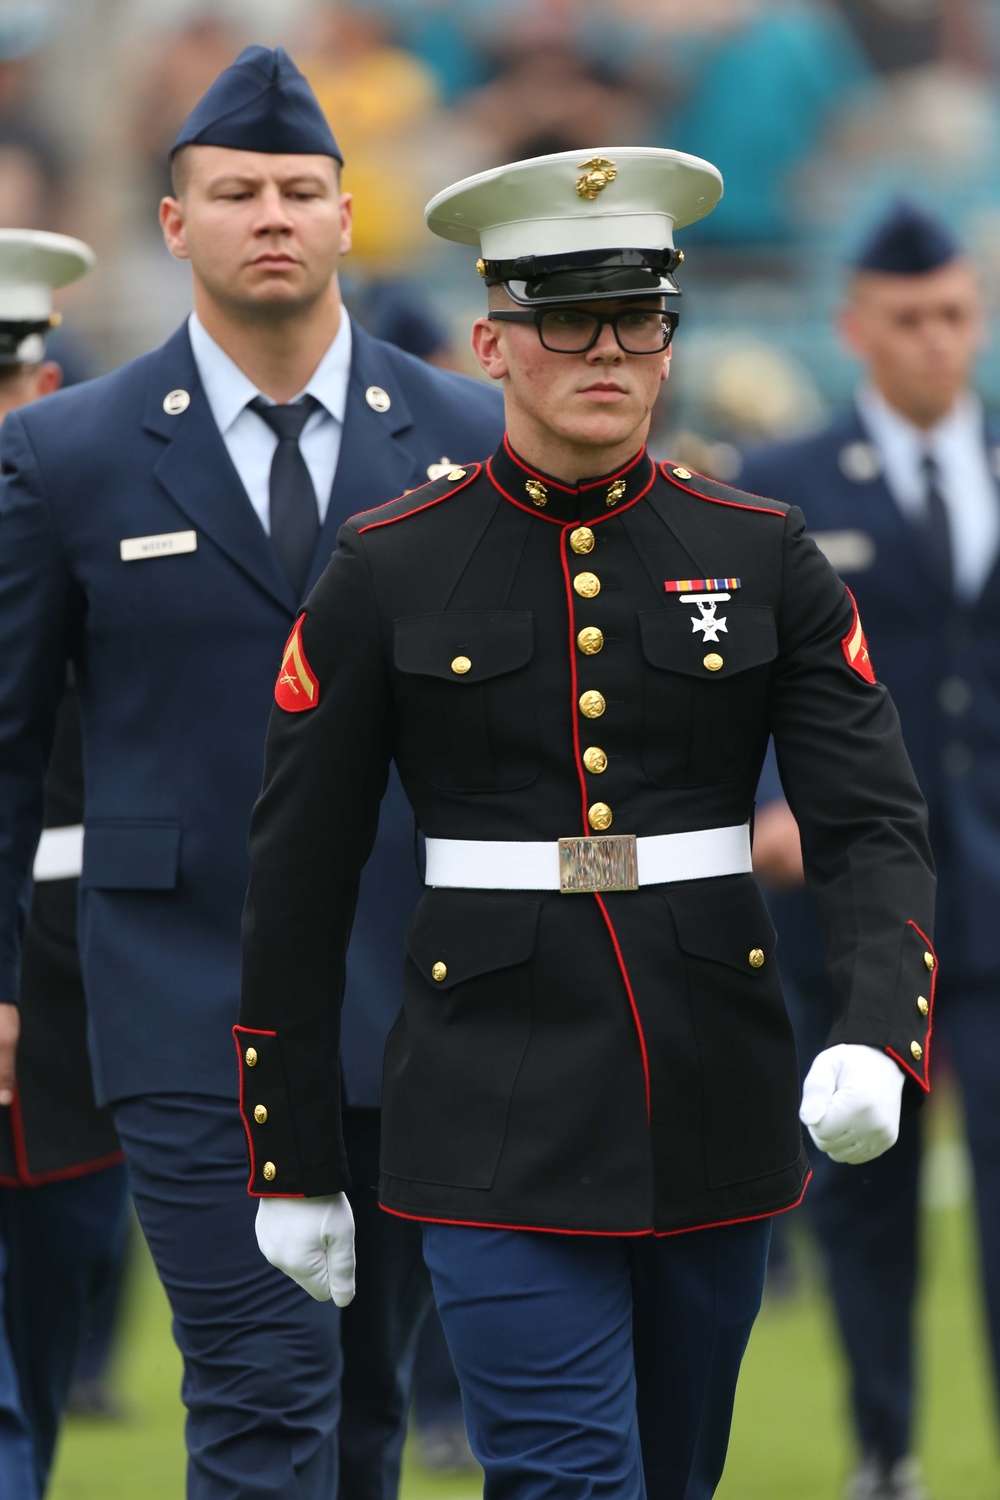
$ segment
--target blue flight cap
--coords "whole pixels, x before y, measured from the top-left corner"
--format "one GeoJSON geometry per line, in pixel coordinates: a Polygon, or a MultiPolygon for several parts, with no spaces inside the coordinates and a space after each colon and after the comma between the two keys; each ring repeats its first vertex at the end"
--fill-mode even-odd
{"type": "Polygon", "coordinates": [[[331,156],[343,165],[342,154],[310,85],[284,48],[269,49],[262,46],[249,46],[215,80],[184,122],[171,148],[171,156],[183,146],[201,144],[272,154],[318,154],[331,156]]]}
{"type": "Polygon", "coordinates": [[[901,275],[918,275],[932,271],[962,255],[963,249],[948,227],[914,202],[901,197],[875,226],[851,262],[854,269],[901,275]]]}

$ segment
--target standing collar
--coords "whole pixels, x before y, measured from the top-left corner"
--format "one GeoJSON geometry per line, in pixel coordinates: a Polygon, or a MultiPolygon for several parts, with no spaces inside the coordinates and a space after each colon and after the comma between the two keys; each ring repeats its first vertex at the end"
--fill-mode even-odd
{"type": "Polygon", "coordinates": [[[516,453],[505,434],[500,447],[489,461],[487,469],[494,486],[509,500],[521,508],[544,519],[563,524],[578,520],[597,521],[616,514],[640,498],[649,490],[656,472],[644,446],[627,463],[604,475],[587,477],[574,484],[569,484],[529,465],[516,453]]]}
{"type": "MultiPolygon", "coordinates": [[[[250,401],[262,394],[226,351],[205,330],[196,313],[191,312],[188,325],[192,351],[203,389],[215,422],[221,434],[225,435],[250,401]]],[[[294,400],[307,394],[313,396],[331,417],[343,424],[352,356],[352,336],[350,319],[343,307],[337,333],[306,386],[294,400]]]]}

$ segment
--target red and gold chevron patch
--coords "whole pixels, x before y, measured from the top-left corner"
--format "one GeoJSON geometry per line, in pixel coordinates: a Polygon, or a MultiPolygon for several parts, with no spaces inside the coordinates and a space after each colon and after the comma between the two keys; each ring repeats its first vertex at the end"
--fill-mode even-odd
{"type": "Polygon", "coordinates": [[[854,610],[851,628],[841,642],[847,663],[867,681],[874,684],[876,680],[858,610],[853,594],[847,589],[854,610]]]}
{"type": "Polygon", "coordinates": [[[289,712],[300,712],[316,707],[319,701],[319,683],[307,660],[300,631],[306,615],[302,614],[296,622],[285,648],[275,689],[275,700],[279,707],[289,712]]]}

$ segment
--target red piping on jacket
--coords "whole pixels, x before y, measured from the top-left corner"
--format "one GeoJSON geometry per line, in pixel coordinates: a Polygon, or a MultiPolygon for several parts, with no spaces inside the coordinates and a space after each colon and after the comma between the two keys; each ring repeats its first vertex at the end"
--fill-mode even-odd
{"type": "MultiPolygon", "coordinates": [[[[784,518],[787,512],[763,506],[745,504],[741,502],[726,500],[703,494],[696,489],[692,489],[676,478],[675,474],[667,462],[661,462],[660,468],[663,476],[685,492],[708,502],[736,508],[774,515],[784,518]]],[[[711,483],[716,483],[705,476],[697,475],[711,483]]]]}
{"type": "Polygon", "coordinates": [[[43,1173],[33,1174],[29,1167],[19,1092],[15,1089],[14,1097],[10,1109],[10,1118],[15,1161],[18,1175],[14,1177],[0,1176],[0,1185],[11,1187],[32,1187],[81,1177],[123,1162],[124,1154],[120,1150],[96,1159],[43,1173]]]}
{"type": "Polygon", "coordinates": [[[648,1057],[645,1039],[633,991],[619,943],[610,916],[600,895],[595,892],[595,897],[609,932],[628,997],[639,1041],[645,1085],[645,1094],[647,1117],[647,1122],[651,1122],[651,1090],[648,1057]]]}
{"type": "Polygon", "coordinates": [[[728,1220],[658,1232],[653,1228],[629,1231],[568,1229],[545,1226],[520,1225],[440,1218],[428,1215],[408,1214],[380,1203],[379,1207],[383,1212],[409,1221],[519,1232],[532,1232],[576,1236],[625,1238],[630,1237],[667,1237],[715,1228],[726,1227],[773,1217],[792,1210],[801,1204],[812,1177],[810,1170],[803,1184],[802,1191],[794,1202],[781,1208],[728,1220]]]}
{"type": "MultiPolygon", "coordinates": [[[[253,1140],[246,1114],[245,1103],[243,1058],[240,1037],[245,1036],[264,1036],[277,1038],[277,1032],[255,1028],[242,1027],[237,1024],[233,1026],[232,1032],[237,1050],[240,1082],[239,1108],[247,1140],[250,1159],[250,1177],[247,1188],[248,1195],[256,1197],[265,1195],[253,1191],[252,1185],[256,1174],[256,1160],[253,1140]]],[[[304,1197],[304,1194],[283,1194],[279,1193],[265,1196],[287,1197],[304,1197]]]]}
{"type": "Polygon", "coordinates": [[[906,1060],[889,1047],[885,1049],[886,1053],[915,1080],[926,1093],[930,1092],[929,1070],[930,1050],[933,1027],[933,1012],[938,969],[938,960],[932,943],[916,922],[910,919],[906,925],[914,928],[934,958],[934,965],[930,978],[930,1004],[928,1014],[928,1028],[924,1046],[923,1063],[923,1077],[906,1060]]]}
{"type": "MultiPolygon", "coordinates": [[[[372,529],[376,529],[401,521],[436,505],[450,498],[465,488],[477,478],[482,469],[481,462],[470,465],[459,466],[466,468],[467,476],[461,483],[456,483],[454,487],[400,515],[371,523],[358,529],[358,535],[372,529]]],[[[374,510],[360,513],[351,520],[356,520],[365,514],[373,514],[374,510]]]]}
{"type": "MultiPolygon", "coordinates": [[[[566,525],[561,541],[560,554],[563,569],[567,599],[572,696],[573,750],[582,797],[582,822],[585,835],[589,834],[588,807],[588,791],[585,771],[580,752],[578,687],[575,606],[566,547],[571,529],[566,525]]],[[[633,991],[612,921],[600,896],[595,895],[611,939],[628,998],[639,1042],[644,1079],[647,1121],[651,1121],[651,1089],[647,1047],[633,991]]]]}

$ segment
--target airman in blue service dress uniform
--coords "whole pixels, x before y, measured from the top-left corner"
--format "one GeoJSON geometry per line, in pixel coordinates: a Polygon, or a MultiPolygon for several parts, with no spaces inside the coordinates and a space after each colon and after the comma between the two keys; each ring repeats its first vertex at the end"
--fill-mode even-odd
{"type": "Polygon", "coordinates": [[[774,733],[806,837],[811,877],[827,926],[839,1013],[802,1108],[839,1158],[864,1162],[893,1142],[903,1095],[912,1103],[926,1090],[929,1022],[914,1005],[936,976],[931,934],[933,880],[922,806],[887,692],[872,677],[854,602],[805,533],[800,512],[651,461],[643,445],[677,315],[673,230],[709,211],[722,188],[710,164],[674,152],[626,148],[596,155],[567,153],[488,171],[440,194],[427,209],[435,231],[480,246],[491,306],[472,334],[483,369],[504,383],[509,433],[493,456],[351,520],[291,634],[275,690],[262,793],[253,816],[238,1051],[259,1239],[269,1257],[319,1297],[351,1295],[353,1261],[337,1067],[340,995],[356,893],[393,760],[427,841],[426,887],[408,930],[402,1005],[385,1053],[381,1203],[389,1215],[418,1220],[488,1497],[708,1500],[722,1473],[738,1367],[760,1299],[770,1216],[799,1202],[806,1183],[794,1045],[774,961],[774,932],[750,870],[749,817],[769,731],[774,733]]]}
{"type": "MultiPolygon", "coordinates": [[[[33,864],[34,884],[24,934],[16,1084],[10,1096],[7,1078],[0,1085],[0,1186],[0,1412],[0,1494],[38,1500],[45,1489],[89,1300],[115,1267],[122,1248],[128,1201],[122,1156],[109,1111],[96,1106],[87,1058],[85,1002],[76,939],[77,880],[82,848],[82,773],[79,713],[71,674],[59,707],[45,796],[45,828],[33,864]]],[[[63,376],[59,365],[46,358],[45,338],[57,318],[52,312],[52,289],[80,278],[93,264],[93,252],[78,240],[41,231],[0,230],[0,414],[57,390],[63,376]]]]}
{"type": "MultiPolygon", "coordinates": [[[[852,338],[867,376],[851,409],[813,437],[747,455],[741,481],[759,493],[801,503],[810,531],[856,597],[869,634],[875,668],[897,702],[909,755],[929,807],[930,835],[940,878],[936,925],[944,975],[937,1025],[958,1072],[973,1167],[994,1368],[1000,1378],[1000,1136],[992,1062],[998,1037],[997,990],[1000,972],[996,917],[1000,896],[1000,715],[995,666],[1000,644],[1000,493],[1000,426],[985,415],[970,385],[984,319],[977,276],[951,232],[919,206],[902,201],[881,219],[853,259],[848,332],[861,320],[864,343],[852,338]]],[[[917,1499],[925,1493],[909,1451],[914,1437],[913,1314],[917,1273],[917,1223],[920,1134],[918,1117],[906,1121],[896,1149],[861,1175],[820,1160],[810,1200],[851,1370],[853,1419],[863,1457],[849,1490],[852,1500],[917,1499]]],[[[788,890],[770,899],[806,1062],[823,1043],[832,1003],[815,910],[805,891],[788,890]]],[[[782,790],[772,775],[760,792],[759,811],[772,817],[782,790]]]]}
{"type": "Polygon", "coordinates": [[[339,149],[306,83],[285,53],[252,48],[217,80],[178,136],[179,195],[162,205],[169,242],[193,261],[196,315],[161,348],[114,373],[6,418],[0,450],[0,1001],[17,998],[19,900],[41,824],[43,773],[68,659],[76,665],[87,769],[80,933],[98,1097],[112,1106],[143,1228],[168,1293],[184,1361],[190,1500],[328,1500],[336,1491],[341,1336],[346,1367],[340,1499],[386,1500],[395,1493],[406,1401],[403,1364],[414,1321],[429,1295],[417,1228],[398,1223],[388,1239],[376,1199],[379,1072],[409,909],[417,891],[411,815],[398,788],[390,789],[351,951],[342,1066],[347,1114],[373,1269],[349,1321],[314,1303],[263,1260],[252,1240],[230,1029],[238,1014],[240,919],[248,873],[246,830],[259,785],[271,689],[288,633],[348,514],[425,483],[430,468],[490,451],[503,429],[498,393],[373,341],[343,315],[334,271],[349,238],[349,200],[339,191],[339,149]]]}

